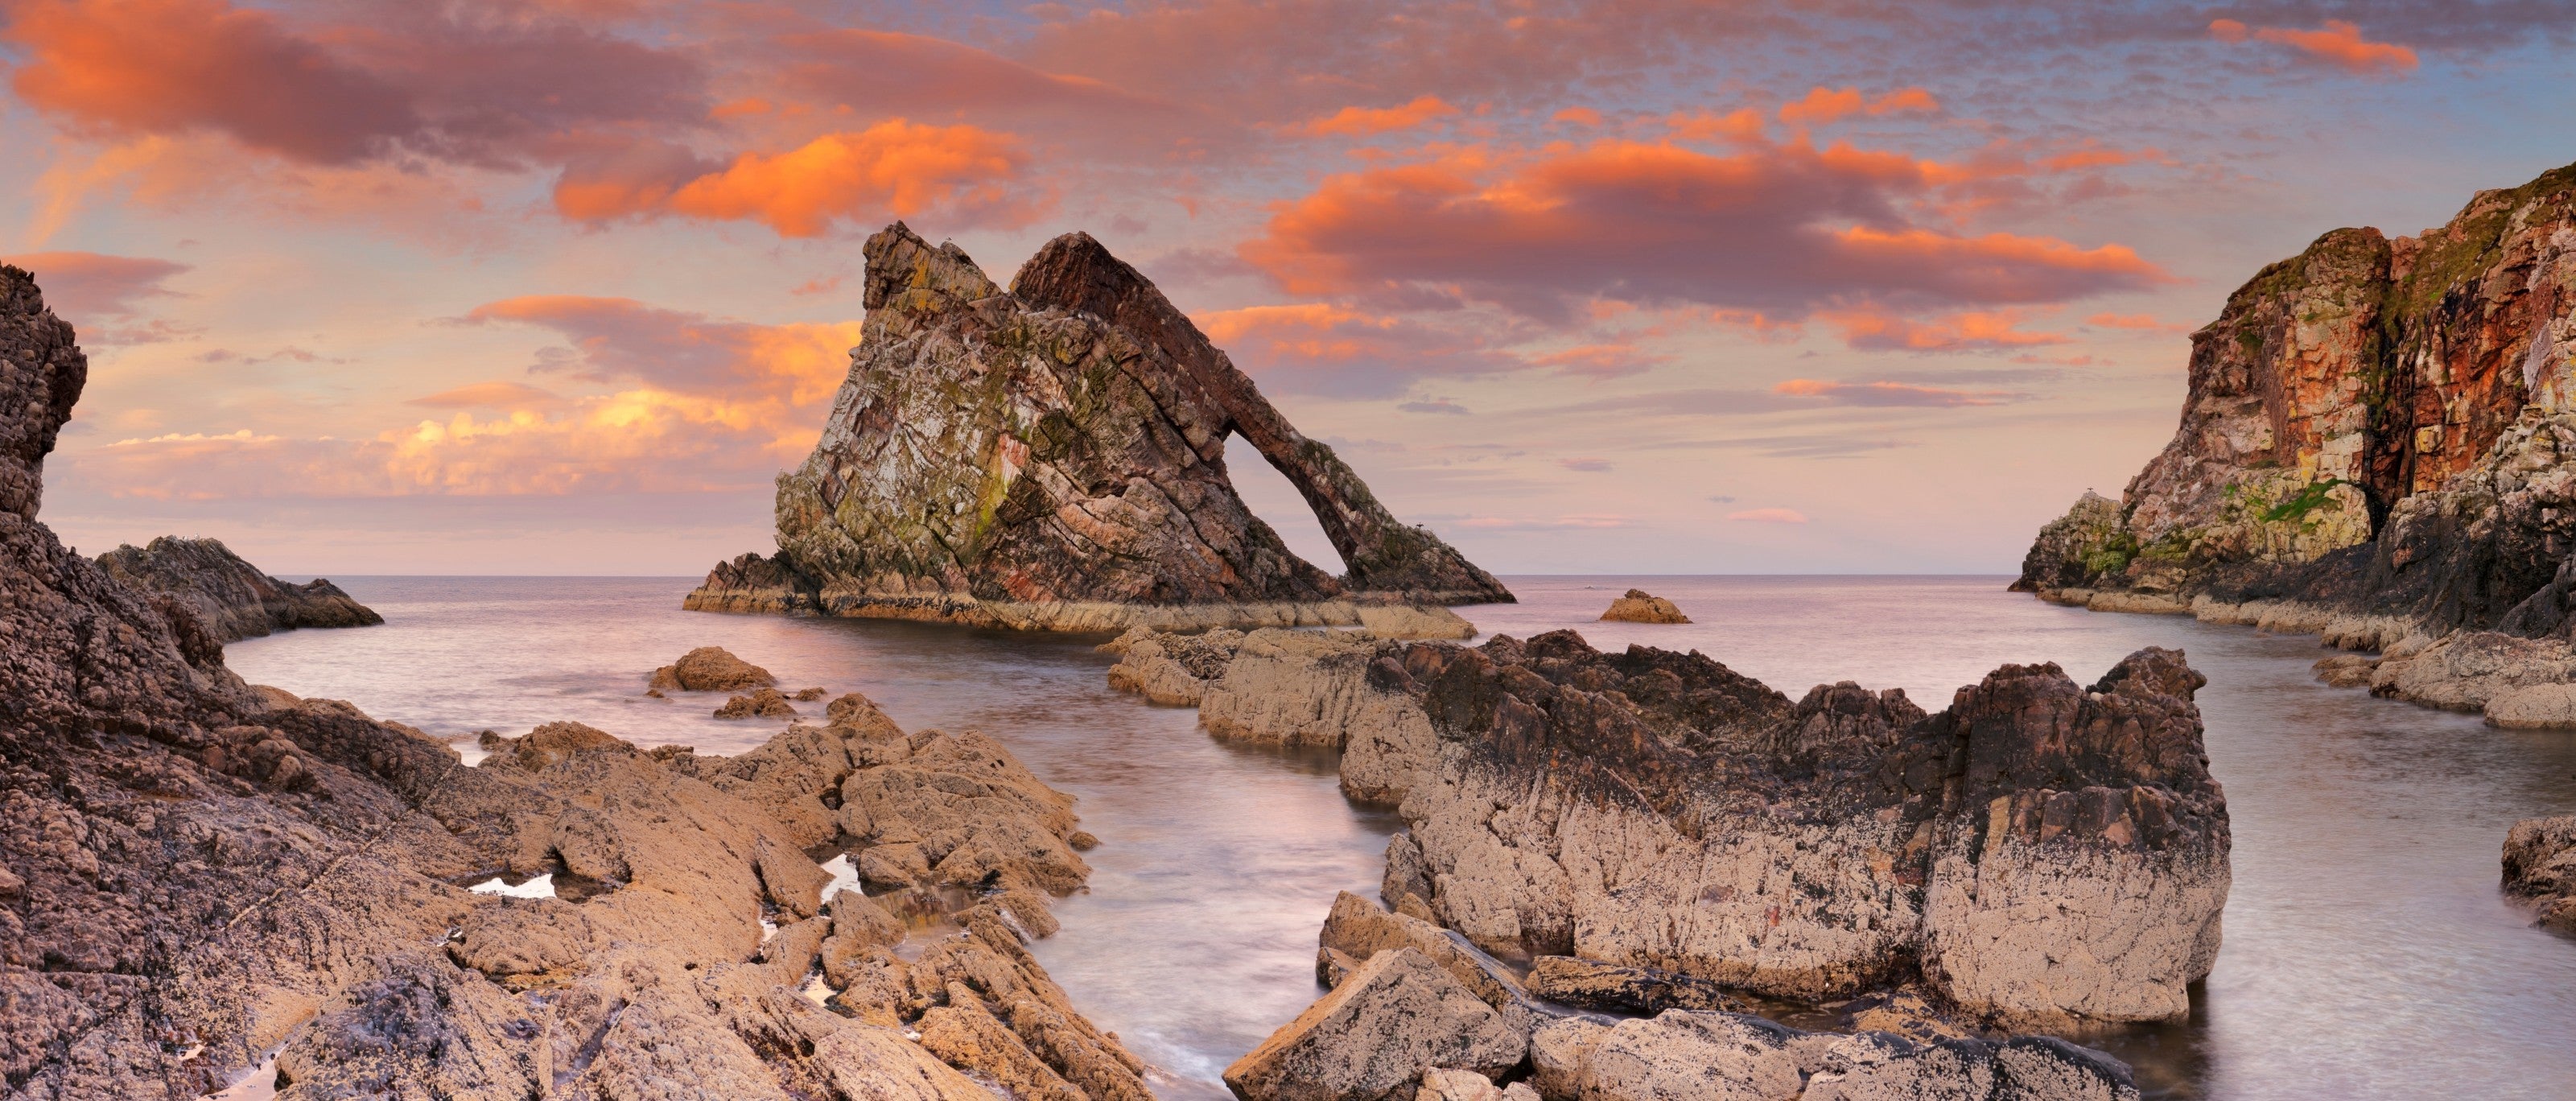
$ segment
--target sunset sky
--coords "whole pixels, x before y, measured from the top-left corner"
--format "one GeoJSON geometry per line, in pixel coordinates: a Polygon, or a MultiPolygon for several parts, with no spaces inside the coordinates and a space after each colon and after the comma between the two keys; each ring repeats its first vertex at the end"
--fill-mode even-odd
{"type": "MultiPolygon", "coordinates": [[[[2569,3],[1708,2],[943,4],[405,0],[0,0],[0,256],[31,269],[92,356],[91,383],[48,471],[44,520],[87,553],[165,533],[216,535],[275,573],[688,573],[770,543],[771,478],[809,450],[860,330],[859,242],[893,218],[962,246],[1002,283],[1049,236],[1085,229],[1157,281],[1309,435],[1332,442],[1403,518],[1428,524],[1496,572],[2010,572],[2036,529],[2089,486],[2114,494],[2173,431],[2190,332],[2256,269],[2340,225],[2411,234],[2446,221],[2478,189],[2513,186],[2576,157],[2569,3]]],[[[1339,568],[1281,480],[1239,445],[1233,468],[1249,499],[1323,565],[1339,568]]]]}

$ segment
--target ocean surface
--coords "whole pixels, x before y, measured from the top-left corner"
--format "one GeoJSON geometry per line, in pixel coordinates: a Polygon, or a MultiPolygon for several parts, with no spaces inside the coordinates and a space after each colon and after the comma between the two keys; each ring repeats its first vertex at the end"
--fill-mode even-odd
{"type": "MultiPolygon", "coordinates": [[[[2532,929],[2498,889],[2500,842],[2517,818],[2576,811],[2576,733],[2511,731],[2314,682],[2315,641],[2166,617],[2088,613],[2009,594],[1994,577],[1548,577],[1506,577],[1522,603],[1459,609],[1486,632],[1523,635],[1572,626],[1605,650],[1634,643],[1700,651],[1795,697],[1820,681],[1901,687],[1930,711],[1999,664],[2054,661],[2085,683],[2142,645],[2180,647],[2211,682],[2200,694],[2213,770],[2226,789],[2234,830],[2234,881],[2222,952],[2188,1023],[2088,1040],[2132,1062],[2148,1095],[2175,1098],[2576,1097],[2576,942],[2532,929]],[[1633,585],[1673,599],[1698,622],[1674,626],[1595,623],[1611,598],[1633,585]]],[[[907,728],[979,729],[1003,741],[1047,783],[1078,796],[1083,825],[1102,839],[1087,892],[1058,902],[1062,931],[1034,951],[1079,1007],[1161,1070],[1154,1085],[1166,1097],[1226,1097],[1218,1072],[1319,996],[1312,972],[1317,930],[1337,890],[1374,894],[1393,815],[1355,809],[1337,794],[1332,756],[1230,747],[1196,729],[1194,711],[1153,707],[1106,689],[1098,639],[1032,636],[900,623],[687,613],[677,607],[694,578],[335,578],[388,620],[382,628],[292,632],[230,645],[229,663],[251,681],[351,703],[442,736],[576,719],[638,742],[736,753],[775,734],[783,720],[713,720],[713,700],[643,698],[648,673],[697,645],[721,645],[779,675],[783,686],[866,692],[907,728]]]]}

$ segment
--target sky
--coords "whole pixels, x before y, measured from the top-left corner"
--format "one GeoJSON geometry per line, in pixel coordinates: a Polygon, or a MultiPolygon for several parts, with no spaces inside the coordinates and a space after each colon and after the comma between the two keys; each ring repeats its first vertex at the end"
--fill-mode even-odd
{"type": "MultiPolygon", "coordinates": [[[[771,542],[772,479],[810,451],[860,332],[860,242],[893,219],[964,248],[1000,283],[1051,236],[1083,229],[1158,282],[1308,435],[1332,443],[1390,506],[1498,573],[2012,572],[2036,529],[2090,487],[2113,495],[2174,431],[2192,332],[2258,269],[2341,225],[2412,234],[2447,221],[2477,190],[2513,186],[2576,158],[2569,0],[2182,3],[1226,0],[1095,5],[667,0],[0,0],[0,257],[30,269],[92,357],[89,388],[48,467],[43,520],[89,554],[166,533],[215,536],[277,574],[689,574],[771,542]]],[[[1284,482],[1238,442],[1230,465],[1249,502],[1320,565],[1339,566],[1284,482]]]]}

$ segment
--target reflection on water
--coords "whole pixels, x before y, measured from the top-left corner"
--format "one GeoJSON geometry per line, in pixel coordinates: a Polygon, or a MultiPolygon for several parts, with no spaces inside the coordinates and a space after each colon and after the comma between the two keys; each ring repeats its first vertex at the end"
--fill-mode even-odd
{"type": "MultiPolygon", "coordinates": [[[[2235,875],[2224,948],[2193,1023],[2093,1040],[2137,1064],[2142,1085],[2173,1097],[2576,1096],[2576,943],[2532,930],[2496,890],[2502,833],[2518,817],[2576,810],[2576,734],[2507,731],[2313,682],[2314,642],[2175,618],[2092,614],[2004,593],[1997,578],[1547,578],[1508,578],[1523,604],[1462,609],[1486,631],[1520,634],[1571,626],[1605,649],[1634,642],[1703,651],[1794,696],[1824,679],[1903,687],[1929,710],[2001,662],[2056,661],[2086,682],[2141,645],[2181,646],[2212,682],[2200,695],[2214,768],[2231,801],[2235,875]],[[1670,626],[1589,622],[1631,584],[1677,601],[1698,623],[1670,626]]],[[[296,632],[232,645],[230,662],[250,680],[354,702],[372,714],[449,735],[575,718],[645,744],[676,742],[723,754],[757,745],[783,723],[711,719],[715,697],[643,698],[644,676],[695,645],[721,644],[777,673],[784,686],[866,691],[907,728],[980,729],[1001,739],[1048,783],[1079,796],[1084,826],[1102,838],[1089,891],[1058,904],[1063,930],[1035,951],[1089,1015],[1170,1074],[1155,1084],[1169,1096],[1225,1096],[1216,1072],[1312,1000],[1315,932],[1338,889],[1373,894],[1391,816],[1354,809],[1338,796],[1330,758],[1223,746],[1195,730],[1194,715],[1107,692],[1091,641],[891,623],[694,614],[676,610],[683,579],[341,578],[341,585],[388,617],[384,628],[296,632]]]]}

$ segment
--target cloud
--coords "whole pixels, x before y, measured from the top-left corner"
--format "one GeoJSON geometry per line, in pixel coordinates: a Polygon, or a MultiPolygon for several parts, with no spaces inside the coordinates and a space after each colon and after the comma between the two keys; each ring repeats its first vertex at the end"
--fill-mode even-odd
{"type": "Polygon", "coordinates": [[[1737,498],[1729,495],[1712,495],[1706,499],[1712,502],[1724,504],[1737,502],[1737,498]]]}
{"type": "Polygon", "coordinates": [[[1941,111],[1941,105],[1927,90],[1920,87],[1904,88],[1867,100],[1857,87],[1847,87],[1837,90],[1816,86],[1802,99],[1783,106],[1778,113],[1782,122],[1801,125],[1821,125],[1855,114],[1866,114],[1873,117],[1899,113],[1931,113],[1941,111]]]}
{"type": "Polygon", "coordinates": [[[1867,301],[1887,310],[2055,302],[2170,282],[2170,276],[2123,245],[2078,246],[2055,238],[1993,233],[1972,236],[1913,222],[1903,207],[1939,186],[1931,165],[1898,155],[1795,142],[1741,144],[1729,155],[1616,139],[1496,166],[1490,159],[1453,158],[1332,176],[1309,195],[1276,207],[1263,235],[1240,246],[1241,255],[1291,294],[1378,295],[1408,288],[1447,288],[1543,320],[1566,321],[1582,299],[1605,298],[1643,306],[1695,305],[1758,311],[1788,319],[1823,306],[1867,301]]]}
{"type": "Polygon", "coordinates": [[[1773,507],[1739,511],[1727,513],[1726,520],[1740,522],[1784,524],[1804,524],[1809,522],[1806,516],[1794,509],[1773,507]]]}
{"type": "Polygon", "coordinates": [[[2335,66],[2351,73],[2364,76],[2398,75],[2416,70],[2420,60],[2412,48],[2393,43],[2364,40],[2356,23],[2329,19],[2319,29],[2307,30],[2284,27],[2252,27],[2236,19],[2218,18],[2208,25],[2212,37],[2229,44],[2258,41],[2287,46],[2309,61],[2335,66]]]}
{"type": "Polygon", "coordinates": [[[1252,307],[1201,314],[1194,318],[1211,340],[1228,350],[1230,357],[1271,386],[1288,391],[1351,397],[1387,397],[1403,393],[1419,378],[1489,375],[1523,368],[1523,361],[1487,346],[1481,339],[1409,319],[1377,315],[1325,302],[1252,307]]]}
{"type": "Polygon", "coordinates": [[[1572,514],[1547,518],[1470,517],[1456,520],[1456,526],[1483,531],[1573,531],[1625,529],[1639,526],[1635,518],[1614,514],[1572,514]]]}
{"type": "Polygon", "coordinates": [[[1856,349],[1949,352],[2019,348],[2070,343],[2064,334],[2016,330],[2022,316],[2015,311],[1967,312],[1919,321],[1872,310],[1827,312],[1822,318],[1840,329],[1848,346],[1856,349]]]}
{"type": "Polygon", "coordinates": [[[1287,133],[1311,136],[1340,136],[1360,138],[1417,127],[1434,119],[1457,115],[1459,110],[1436,96],[1424,95],[1404,105],[1392,108],[1368,108],[1349,106],[1330,116],[1320,117],[1286,129],[1287,133]]]}
{"type": "Polygon", "coordinates": [[[1051,203],[1019,185],[1028,161],[1016,138],[967,125],[931,126],[896,118],[857,132],[830,133],[779,154],[743,153],[725,167],[701,171],[683,156],[634,157],[570,169],[553,190],[556,209],[567,217],[587,221],[677,216],[711,220],[757,220],[786,237],[819,237],[838,222],[872,223],[887,218],[914,218],[930,212],[955,222],[1014,228],[1036,219],[1051,203]]]}
{"type": "Polygon", "coordinates": [[[1580,107],[1568,107],[1557,111],[1551,117],[1551,121],[1596,127],[1602,125],[1604,120],[1600,112],[1592,108],[1580,107]]]}
{"type": "Polygon", "coordinates": [[[50,309],[77,326],[93,318],[129,318],[144,308],[145,301],[177,295],[161,285],[164,280],[192,269],[190,265],[154,258],[116,256],[89,252],[61,251],[0,256],[0,262],[14,265],[34,274],[50,309]]]}
{"type": "Polygon", "coordinates": [[[2183,333],[2191,332],[2195,327],[2185,324],[2166,322],[2151,314],[2120,315],[2106,312],[2093,314],[2085,318],[2085,323],[2097,327],[2121,329],[2183,333]]]}
{"type": "Polygon", "coordinates": [[[1113,81],[1055,72],[946,39],[882,30],[846,28],[784,35],[760,43],[758,65],[777,69],[778,86],[788,94],[875,115],[924,119],[972,119],[1022,128],[1049,141],[1102,142],[1161,148],[1180,142],[1207,142],[1232,128],[1201,107],[1132,92],[1113,81]]]}
{"type": "Polygon", "coordinates": [[[560,396],[540,388],[508,381],[490,381],[472,384],[409,400],[408,404],[437,408],[515,408],[538,407],[556,404],[563,400],[560,396]]]}
{"type": "Polygon", "coordinates": [[[1610,472],[1615,468],[1609,460],[1593,457],[1559,459],[1559,465],[1569,471],[1593,473],[1603,473],[1610,472]]]}
{"type": "Polygon", "coordinates": [[[1855,383],[1791,378],[1772,387],[1775,394],[1818,399],[1830,404],[1869,407],[1904,407],[1947,408],[1969,406],[1988,406],[2030,400],[2030,395],[2001,391],[1968,391],[1884,381],[1855,383]]]}
{"type": "Polygon", "coordinates": [[[1629,341],[1611,341],[1577,346],[1550,353],[1526,357],[1532,366],[1557,368],[1567,373],[1603,377],[1631,374],[1671,360],[1672,356],[1645,352],[1629,341]]]}
{"type": "Polygon", "coordinates": [[[1459,415],[1468,415],[1472,412],[1467,408],[1446,399],[1410,401],[1398,404],[1396,408],[1401,411],[1424,414],[1459,415]]]}
{"type": "Polygon", "coordinates": [[[535,295],[502,300],[476,307],[458,321],[466,324],[517,323],[552,329],[572,345],[552,357],[543,352],[534,370],[598,382],[643,382],[658,390],[747,401],[763,398],[793,406],[812,406],[833,394],[848,374],[847,350],[860,342],[861,323],[763,325],[650,306],[632,299],[568,295],[535,295]]]}

